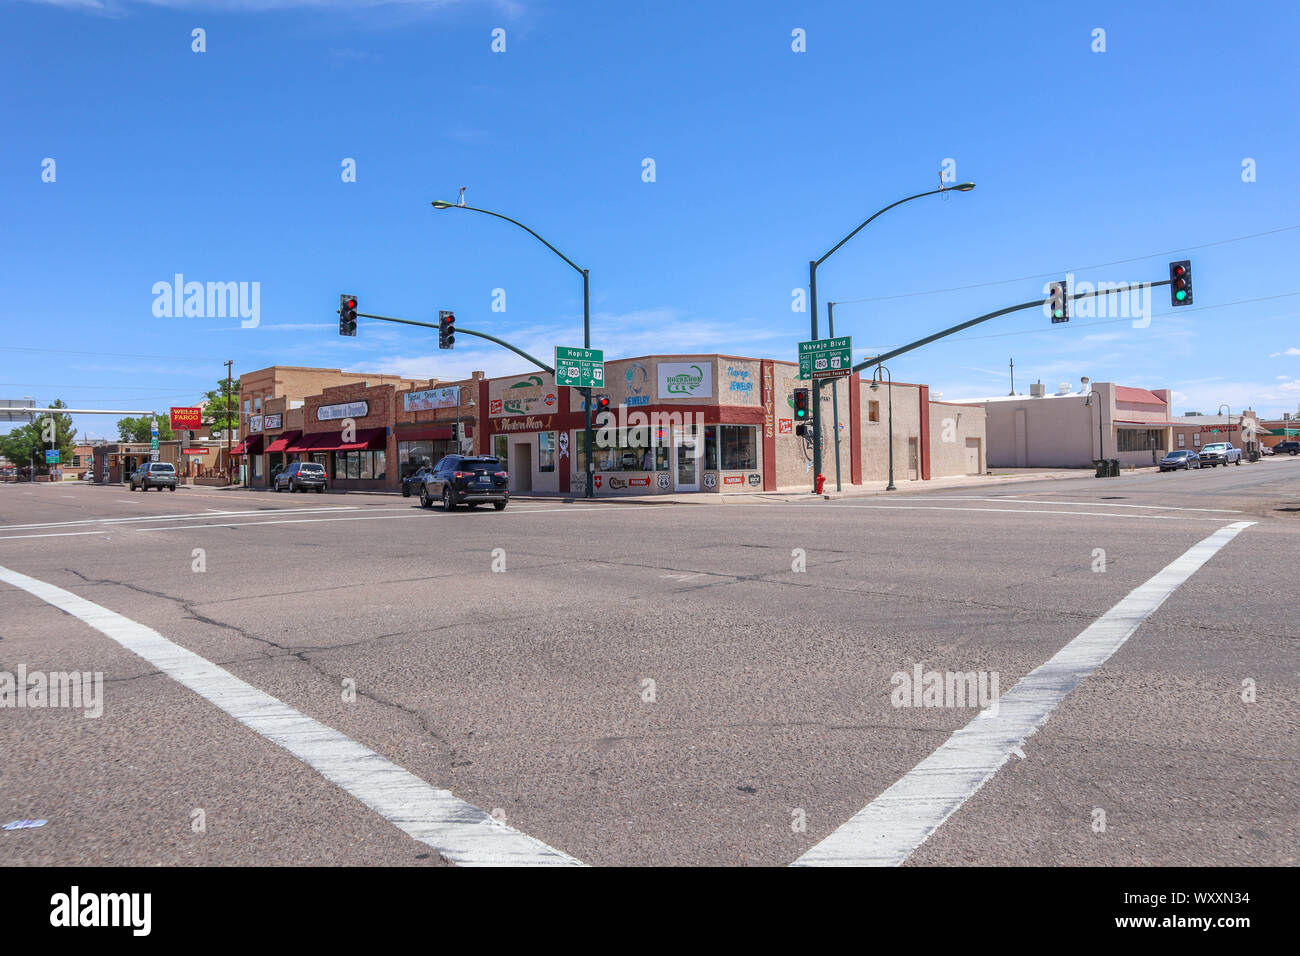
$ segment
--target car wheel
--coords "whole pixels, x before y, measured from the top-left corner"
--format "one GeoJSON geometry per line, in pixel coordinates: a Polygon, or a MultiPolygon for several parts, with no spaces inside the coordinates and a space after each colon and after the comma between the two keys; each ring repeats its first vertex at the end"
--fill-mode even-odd
{"type": "Polygon", "coordinates": [[[422,508],[432,508],[432,498],[428,495],[426,486],[422,483],[420,489],[419,497],[422,508]]]}
{"type": "Polygon", "coordinates": [[[173,493],[177,490],[175,485],[171,485],[168,490],[173,493]]]}
{"type": "Polygon", "coordinates": [[[494,502],[494,506],[495,510],[500,511],[504,510],[508,504],[505,502],[494,502]]]}
{"type": "Polygon", "coordinates": [[[444,487],[442,497],[443,509],[448,512],[455,510],[456,505],[455,505],[451,491],[449,488],[444,487]]]}
{"type": "Polygon", "coordinates": [[[1238,458],[1235,463],[1238,466],[1240,466],[1241,462],[1241,460],[1242,459],[1238,458]]]}
{"type": "Polygon", "coordinates": [[[316,490],[317,493],[324,493],[325,488],[323,487],[325,486],[319,486],[316,490]]]}
{"type": "Polygon", "coordinates": [[[409,487],[406,483],[402,483],[402,497],[410,497],[411,493],[409,487]]]}

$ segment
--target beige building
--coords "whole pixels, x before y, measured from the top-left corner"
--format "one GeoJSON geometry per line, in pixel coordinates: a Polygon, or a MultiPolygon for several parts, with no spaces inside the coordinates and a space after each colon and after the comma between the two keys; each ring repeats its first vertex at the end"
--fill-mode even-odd
{"type": "Polygon", "coordinates": [[[1031,386],[1030,394],[972,399],[962,404],[977,404],[987,412],[987,459],[990,467],[1090,467],[1096,458],[1117,459],[1125,466],[1153,465],[1174,446],[1173,429],[1178,423],[1170,418],[1169,389],[1150,390],[1107,383],[1091,383],[1085,378],[1077,391],[1068,383],[1062,383],[1054,394],[1048,394],[1041,382],[1031,386]]]}

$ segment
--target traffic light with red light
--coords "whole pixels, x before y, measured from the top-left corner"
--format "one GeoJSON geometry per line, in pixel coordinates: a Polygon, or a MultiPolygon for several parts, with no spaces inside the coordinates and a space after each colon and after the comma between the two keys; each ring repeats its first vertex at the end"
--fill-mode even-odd
{"type": "Polygon", "coordinates": [[[1189,305],[1193,303],[1192,288],[1192,280],[1190,260],[1180,260],[1169,263],[1171,306],[1180,306],[1189,305]]]}
{"type": "Polygon", "coordinates": [[[340,296],[339,321],[339,334],[343,336],[355,336],[357,325],[357,300],[356,296],[344,294],[340,296]]]}
{"type": "Polygon", "coordinates": [[[439,349],[453,349],[455,340],[455,317],[453,311],[439,311],[439,349]]]}
{"type": "Polygon", "coordinates": [[[1063,323],[1069,321],[1069,303],[1067,281],[1054,282],[1049,285],[1048,300],[1048,308],[1052,323],[1063,323]]]}
{"type": "Polygon", "coordinates": [[[596,407],[597,411],[609,411],[611,406],[611,401],[609,397],[605,395],[602,395],[597,398],[596,407]]]}

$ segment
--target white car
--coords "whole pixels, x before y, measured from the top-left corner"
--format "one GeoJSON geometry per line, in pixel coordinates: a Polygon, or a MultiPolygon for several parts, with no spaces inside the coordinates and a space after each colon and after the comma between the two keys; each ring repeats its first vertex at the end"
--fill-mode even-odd
{"type": "Polygon", "coordinates": [[[1242,453],[1240,449],[1226,442],[1208,444],[1202,447],[1199,452],[1202,466],[1216,467],[1220,464],[1227,465],[1235,462],[1239,466],[1241,462],[1242,453]]]}

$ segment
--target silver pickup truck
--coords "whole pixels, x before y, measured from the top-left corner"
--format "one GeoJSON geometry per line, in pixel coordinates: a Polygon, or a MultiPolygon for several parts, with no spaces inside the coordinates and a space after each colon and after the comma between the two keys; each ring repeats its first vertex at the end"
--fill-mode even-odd
{"type": "Polygon", "coordinates": [[[1203,466],[1216,467],[1220,464],[1226,465],[1232,463],[1241,464],[1242,451],[1229,443],[1211,443],[1202,447],[1198,454],[1203,466]]]}

